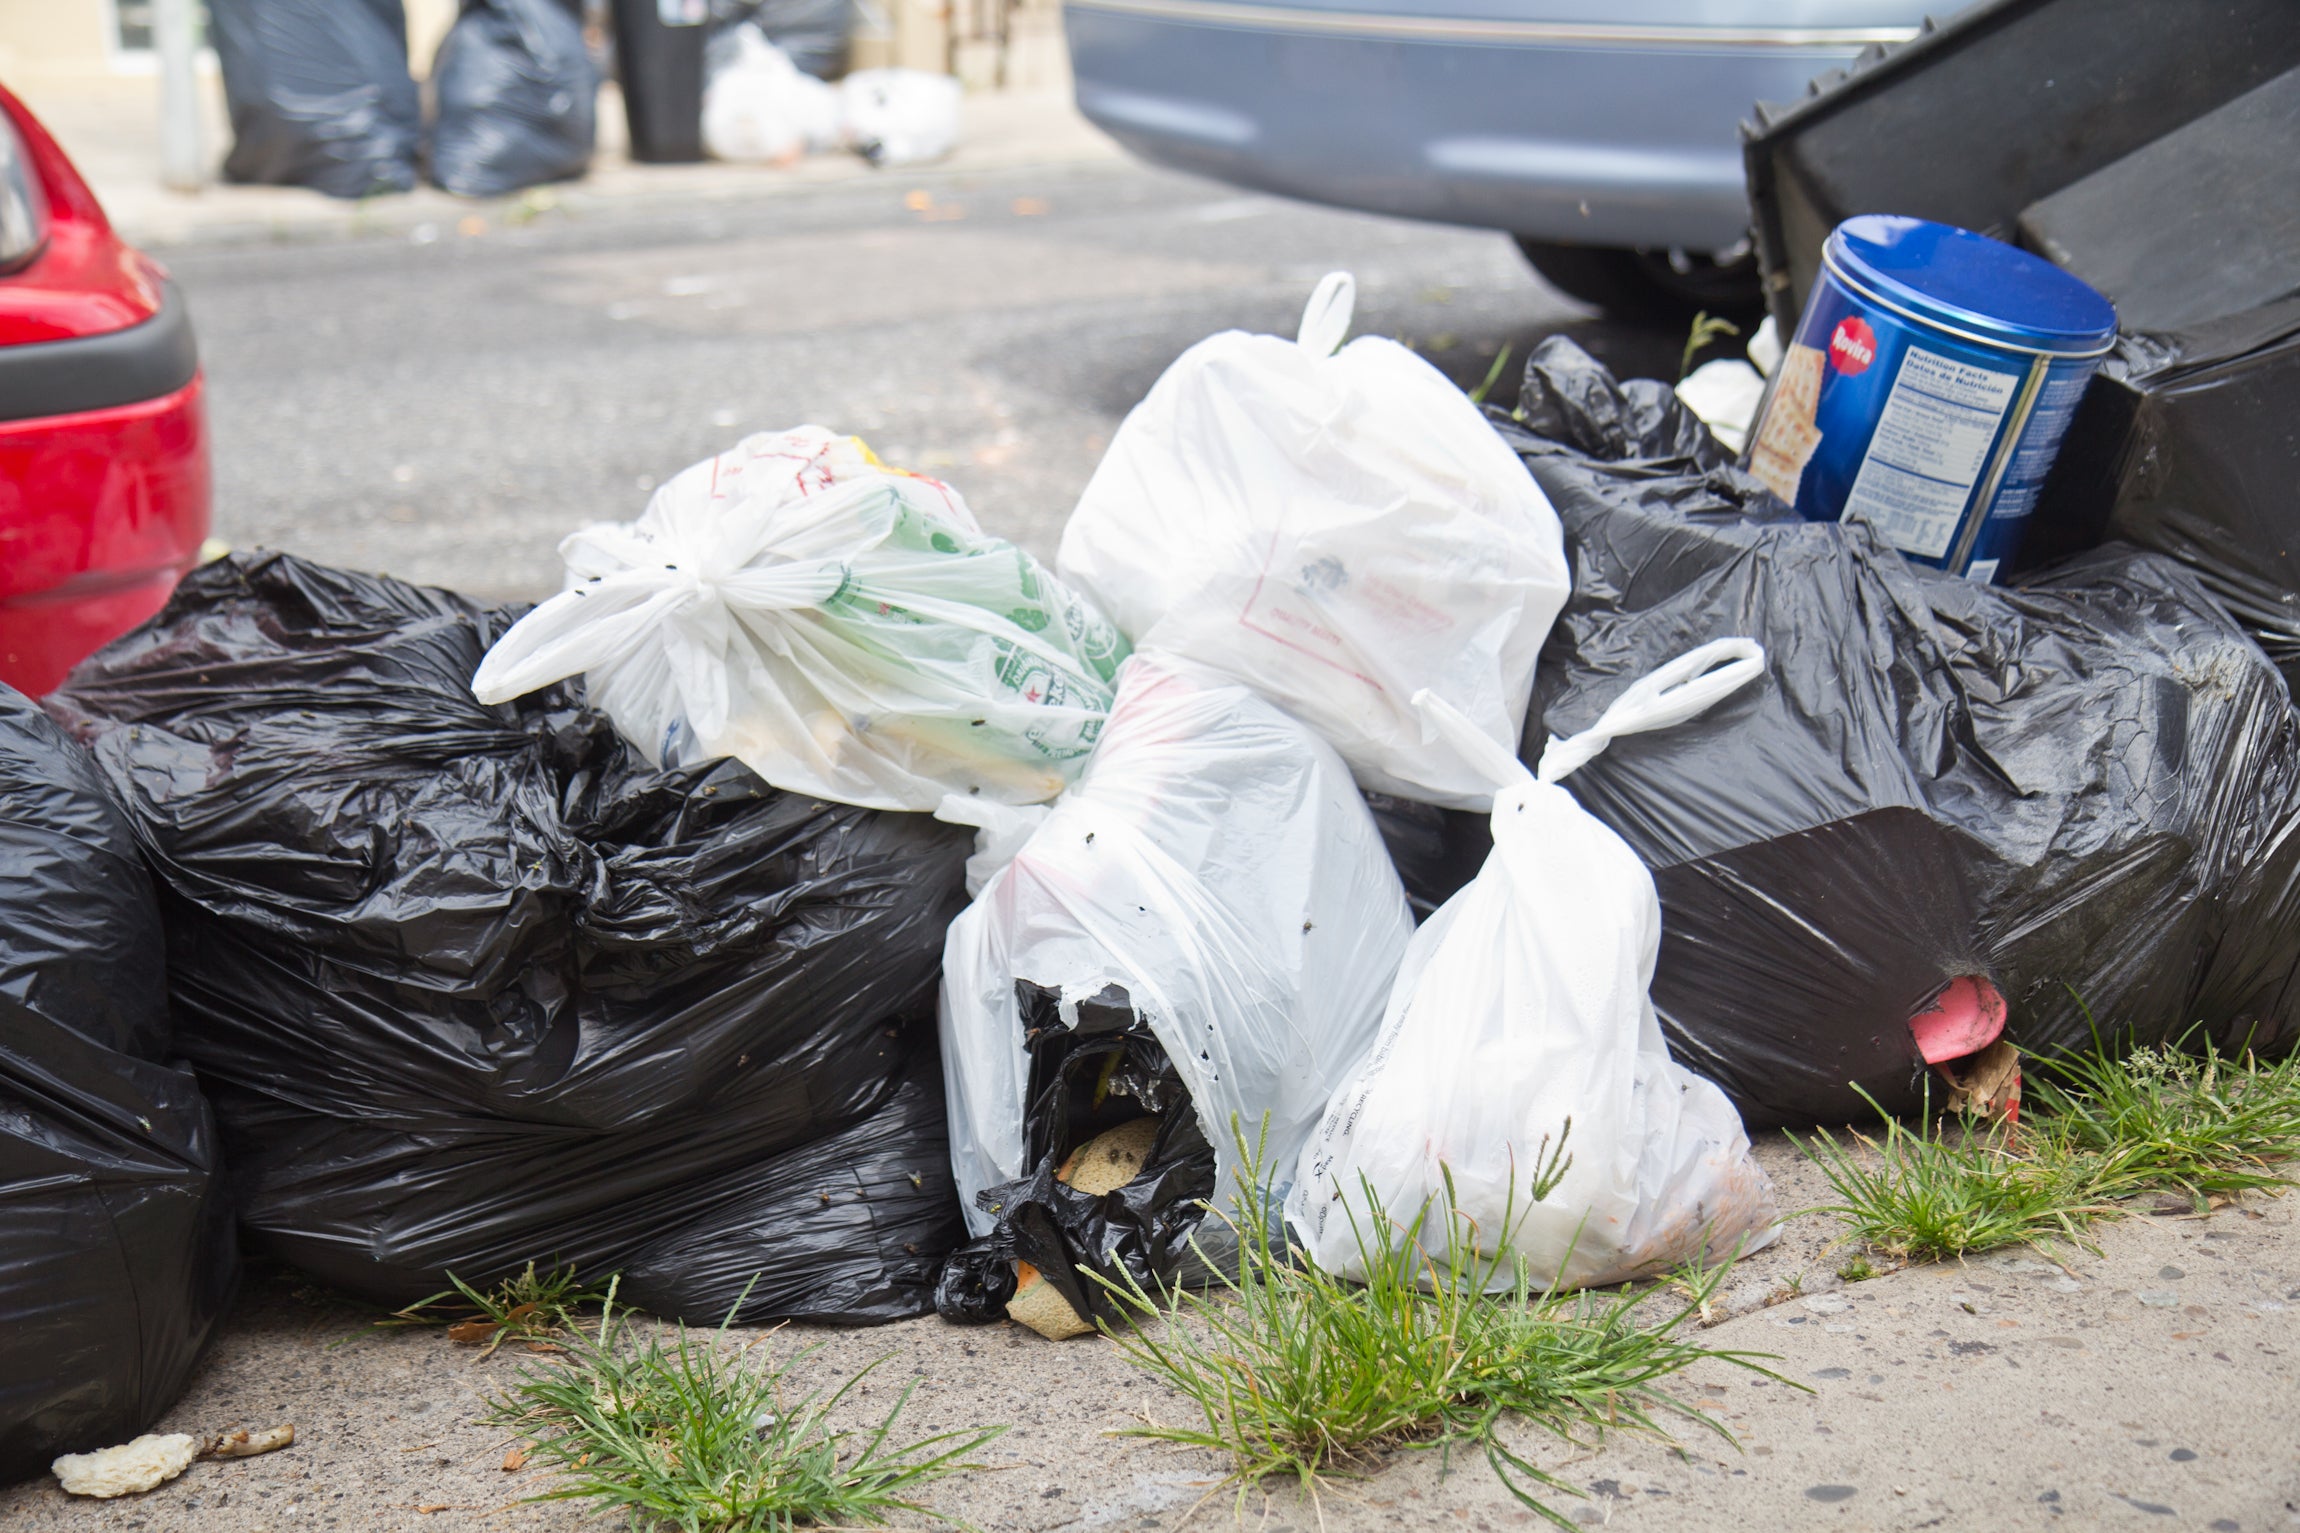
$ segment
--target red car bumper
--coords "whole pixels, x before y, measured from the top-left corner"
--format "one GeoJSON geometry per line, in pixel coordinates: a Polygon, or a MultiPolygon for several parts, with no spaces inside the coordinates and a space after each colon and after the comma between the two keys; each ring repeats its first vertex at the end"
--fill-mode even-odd
{"type": "Polygon", "coordinates": [[[0,87],[1,229],[13,228],[9,260],[0,266],[0,681],[36,697],[54,688],[79,659],[157,612],[196,557],[209,528],[210,484],[202,379],[185,304],[157,265],[119,240],[82,178],[22,103],[0,87]]]}
{"type": "Polygon", "coordinates": [[[0,680],[34,697],[54,688],[79,659],[157,612],[194,560],[207,533],[210,491],[202,379],[157,399],[80,413],[0,423],[0,680]]]}

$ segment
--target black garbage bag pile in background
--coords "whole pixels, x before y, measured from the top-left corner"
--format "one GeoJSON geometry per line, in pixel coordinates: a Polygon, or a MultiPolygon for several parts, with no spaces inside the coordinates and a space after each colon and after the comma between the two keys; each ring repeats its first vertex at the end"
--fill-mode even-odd
{"type": "Polygon", "coordinates": [[[1550,340],[1530,359],[1518,419],[1496,418],[1563,518],[1576,589],[1544,653],[1527,745],[1588,726],[1628,679],[1711,638],[1748,634],[1771,656],[1768,679],[1678,729],[1623,739],[1571,779],[1574,797],[1627,840],[1653,871],[1665,918],[1653,999],[1677,1056],[1727,1089],[1752,1127],[1867,1115],[1856,1085],[1896,1113],[1922,1105],[1928,1076],[1907,1024],[1951,979],[1985,976],[2010,1002],[2008,1038],[2031,1053],[2090,1043],[2092,1032],[2146,1044],[2200,1027],[2223,1046],[2284,1047],[2300,1034],[2300,733],[2281,677],[2192,574],[2166,558],[2111,544],[2004,590],[1914,570],[1864,527],[1799,522],[1743,473],[1660,382],[1619,383],[1569,341],[1550,340]]]}
{"type": "Polygon", "coordinates": [[[598,80],[583,37],[579,0],[467,0],[440,48],[431,74],[438,104],[431,151],[432,180],[451,193],[475,197],[495,196],[585,173],[593,151],[598,80]]]}
{"type": "Polygon", "coordinates": [[[0,1484],[43,1472],[56,1455],[114,1445],[143,1431],[175,1400],[230,1299],[238,1267],[213,1118],[190,1072],[167,1062],[170,1048],[164,940],[150,880],[130,831],[85,753],[27,699],[0,685],[0,1484]]]}
{"type": "Polygon", "coordinates": [[[209,35],[218,55],[235,141],[223,168],[231,182],[303,185],[343,199],[414,188],[423,127],[418,92],[410,73],[402,0],[208,0],[209,35]]]}
{"type": "Polygon", "coordinates": [[[920,816],[867,811],[777,791],[731,760],[658,773],[559,688],[490,709],[472,699],[467,678],[518,611],[490,611],[451,594],[265,554],[195,570],[159,618],[85,662],[49,704],[91,743],[165,889],[178,1040],[206,1084],[224,1130],[245,1226],[265,1248],[349,1291],[399,1305],[445,1288],[448,1273],[481,1284],[535,1261],[597,1279],[621,1270],[626,1298],[659,1313],[717,1322],[756,1277],[742,1319],[887,1320],[925,1311],[940,1258],[963,1237],[933,1061],[932,1007],[945,928],[961,905],[969,832],[920,816]]]}

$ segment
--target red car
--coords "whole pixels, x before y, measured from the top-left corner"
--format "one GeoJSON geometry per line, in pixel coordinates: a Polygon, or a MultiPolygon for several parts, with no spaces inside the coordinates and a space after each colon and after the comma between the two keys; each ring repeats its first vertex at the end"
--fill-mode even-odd
{"type": "Polygon", "coordinates": [[[183,299],[157,263],[122,242],[65,154],[16,97],[0,87],[0,680],[35,697],[55,687],[78,659],[157,612],[208,536],[211,494],[202,387],[196,347],[183,299]]]}

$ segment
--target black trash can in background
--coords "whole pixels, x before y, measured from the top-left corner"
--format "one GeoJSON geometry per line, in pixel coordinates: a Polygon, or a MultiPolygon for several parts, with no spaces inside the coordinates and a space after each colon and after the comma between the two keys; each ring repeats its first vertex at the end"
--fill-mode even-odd
{"type": "Polygon", "coordinates": [[[698,162],[704,158],[700,121],[705,79],[704,57],[710,11],[706,0],[612,0],[619,75],[629,129],[631,158],[646,163],[698,162]]]}

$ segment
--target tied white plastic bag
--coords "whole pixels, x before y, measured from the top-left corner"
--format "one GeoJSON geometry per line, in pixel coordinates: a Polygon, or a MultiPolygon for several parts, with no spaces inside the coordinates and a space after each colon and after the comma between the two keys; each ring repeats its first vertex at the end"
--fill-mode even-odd
{"type": "Polygon", "coordinates": [[[1429,1207],[1423,1242],[1443,1257],[1445,1174],[1450,1171],[1461,1229],[1474,1228],[1497,1287],[1512,1281],[1515,1254],[1535,1283],[1572,1287],[1619,1282],[1770,1243],[1778,1216],[1769,1182],[1752,1158],[1739,1117],[1718,1088],[1670,1059],[1648,996],[1662,925],[1652,877],[1628,846],[1557,783],[1619,736],[1684,723],[1764,672],[1763,650],[1749,639],[1707,644],[1630,686],[1587,732],[1548,742],[1535,775],[1439,701],[1427,704],[1441,728],[1475,754],[1500,789],[1492,803],[1494,849],[1478,876],[1418,929],[1401,965],[1378,1042],[1304,1150],[1287,1214],[1301,1243],[1326,1268],[1362,1278],[1358,1236],[1369,1229],[1368,1185],[1389,1217],[1404,1224],[1429,1207]],[[1569,1159],[1562,1180],[1537,1204],[1528,1185],[1560,1148],[1569,1159]]]}
{"type": "Polygon", "coordinates": [[[951,76],[903,67],[859,70],[845,77],[839,87],[840,128],[847,145],[875,165],[890,166],[920,163],[945,157],[956,147],[960,130],[961,84],[951,76]]]}
{"type": "Polygon", "coordinates": [[[711,40],[701,122],[704,146],[714,158],[727,161],[776,163],[795,159],[811,150],[834,147],[840,140],[841,103],[838,89],[805,73],[753,23],[744,23],[711,40]]]}
{"type": "Polygon", "coordinates": [[[1223,668],[1311,725],[1336,746],[1367,788],[1459,808],[1483,808],[1492,786],[1410,706],[1425,688],[1463,713],[1495,744],[1513,748],[1521,732],[1539,649],[1570,588],[1560,525],[1545,496],[1459,388],[1414,353],[1386,339],[1365,336],[1343,347],[1355,298],[1352,278],[1334,272],[1313,293],[1296,340],[1226,331],[1195,345],[1173,364],[1121,426],[1068,524],[1057,561],[1061,576],[1097,600],[1135,643],[1223,668]]]}
{"type": "Polygon", "coordinates": [[[732,755],[782,789],[881,809],[932,810],[950,792],[1021,805],[1051,799],[1075,776],[1100,733],[1126,646],[1118,632],[1021,549],[983,534],[957,493],[939,482],[885,467],[857,440],[809,427],[755,436],[665,483],[636,523],[593,525],[562,542],[570,587],[523,618],[490,649],[472,683],[481,702],[498,703],[581,673],[590,699],[632,744],[661,766],[732,755]]]}
{"type": "Polygon", "coordinates": [[[1269,702],[1220,674],[1158,654],[1138,654],[1125,666],[1105,737],[1085,773],[951,927],[946,942],[941,1021],[953,1164],[971,1230],[986,1235],[995,1219],[975,1204],[976,1194],[1024,1175],[1031,1061],[1017,998],[1018,981],[1061,994],[1063,1025],[1076,1028],[1078,1004],[1117,987],[1175,1066],[1217,1160],[1206,1194],[1234,1185],[1233,1115],[1251,1139],[1267,1125],[1267,1166],[1281,1196],[1304,1141],[1349,1070],[1370,1045],[1413,923],[1403,891],[1373,819],[1334,750],[1269,702]]]}

